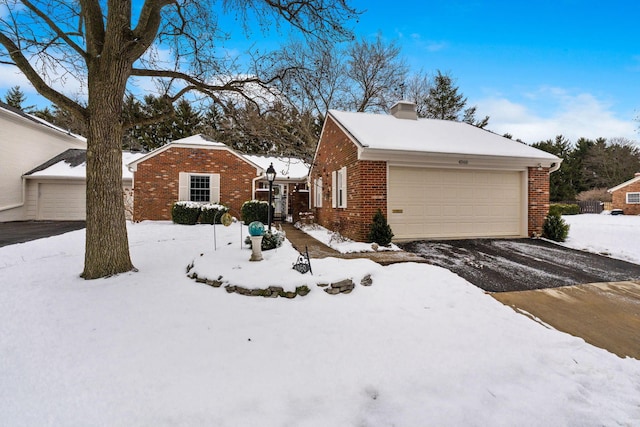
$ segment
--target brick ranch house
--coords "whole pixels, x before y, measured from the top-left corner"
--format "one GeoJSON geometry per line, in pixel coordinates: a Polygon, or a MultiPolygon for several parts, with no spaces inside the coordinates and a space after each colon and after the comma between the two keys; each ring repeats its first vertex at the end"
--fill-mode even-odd
{"type": "Polygon", "coordinates": [[[232,215],[240,218],[242,204],[249,200],[268,200],[268,183],[265,177],[266,170],[272,162],[277,173],[273,188],[275,219],[297,219],[297,215],[308,210],[309,202],[309,192],[307,187],[308,165],[299,159],[248,155],[241,154],[222,143],[214,141],[205,135],[195,135],[174,141],[147,154],[128,164],[128,168],[133,172],[133,185],[134,199],[133,220],[171,220],[171,212],[173,204],[178,201],[189,201],[218,203],[228,206],[232,215]]]}
{"type": "Polygon", "coordinates": [[[612,194],[612,209],[622,209],[623,214],[640,215],[640,173],[636,173],[633,178],[606,191],[612,194]]]}
{"type": "Polygon", "coordinates": [[[365,241],[375,212],[379,209],[385,214],[397,240],[499,237],[522,237],[540,234],[549,208],[549,174],[559,168],[561,159],[551,154],[467,124],[458,122],[417,118],[415,104],[402,101],[392,106],[391,115],[329,111],[323,127],[309,176],[312,205],[317,223],[354,240],[365,241]]]}

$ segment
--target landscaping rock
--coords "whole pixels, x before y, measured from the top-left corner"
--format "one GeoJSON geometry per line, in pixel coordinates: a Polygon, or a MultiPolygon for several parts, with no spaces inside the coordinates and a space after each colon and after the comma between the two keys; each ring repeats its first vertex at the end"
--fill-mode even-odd
{"type": "Polygon", "coordinates": [[[370,274],[368,274],[361,280],[360,284],[363,286],[371,286],[373,282],[370,274]]]}

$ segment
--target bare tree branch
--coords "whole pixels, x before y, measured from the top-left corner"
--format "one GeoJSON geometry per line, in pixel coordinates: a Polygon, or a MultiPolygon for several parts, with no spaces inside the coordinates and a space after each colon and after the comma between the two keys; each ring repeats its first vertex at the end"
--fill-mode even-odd
{"type": "Polygon", "coordinates": [[[33,12],[46,23],[49,28],[70,47],[80,55],[81,57],[86,58],[86,52],[72,40],[67,33],[66,33],[61,29],[58,26],[49,16],[34,5],[34,4],[27,0],[22,0],[22,3],[33,12]]]}
{"type": "Polygon", "coordinates": [[[22,72],[36,89],[40,93],[58,105],[69,110],[77,117],[83,120],[87,120],[87,114],[86,109],[82,107],[76,102],[59,92],[55,90],[46,83],[32,66],[12,40],[0,32],[0,42],[5,48],[13,60],[15,65],[19,67],[22,72]]]}

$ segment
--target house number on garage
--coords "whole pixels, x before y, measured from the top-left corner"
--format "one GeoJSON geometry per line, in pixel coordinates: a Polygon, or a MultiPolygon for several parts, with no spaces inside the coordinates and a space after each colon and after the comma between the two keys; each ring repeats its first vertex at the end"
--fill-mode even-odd
{"type": "Polygon", "coordinates": [[[399,214],[403,213],[403,209],[392,209],[392,213],[399,213],[399,214]]]}

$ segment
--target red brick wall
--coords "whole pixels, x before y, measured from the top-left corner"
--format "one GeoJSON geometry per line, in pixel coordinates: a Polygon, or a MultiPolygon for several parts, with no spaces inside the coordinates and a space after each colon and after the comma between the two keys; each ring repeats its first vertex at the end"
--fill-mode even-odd
{"type": "Polygon", "coordinates": [[[530,167],[528,170],[528,236],[541,235],[545,218],[549,210],[549,168],[541,168],[541,171],[536,167],[530,167]]]}
{"type": "Polygon", "coordinates": [[[256,168],[229,151],[216,149],[172,147],[138,164],[137,170],[134,174],[134,220],[171,220],[171,207],[178,200],[179,178],[179,172],[220,174],[220,203],[229,206],[231,215],[240,217],[240,208],[244,202],[253,198],[252,191],[252,181],[257,175],[256,168]]]}
{"type": "Polygon", "coordinates": [[[630,192],[640,192],[640,181],[636,182],[628,185],[612,193],[612,201],[613,209],[623,209],[624,214],[633,215],[640,215],[640,204],[626,204],[626,194],[630,192]]]}
{"type": "Polygon", "coordinates": [[[373,215],[379,208],[386,216],[387,177],[386,162],[380,161],[361,161],[357,159],[357,147],[340,129],[331,117],[327,117],[327,121],[319,143],[314,165],[311,172],[310,179],[312,190],[311,201],[315,200],[315,189],[312,182],[321,176],[323,180],[323,202],[321,208],[312,208],[315,212],[316,222],[329,229],[338,231],[344,236],[357,241],[366,241],[373,215]],[[332,173],[345,166],[347,167],[347,208],[332,208],[332,173]]]}

